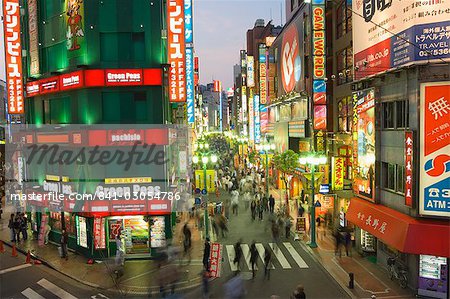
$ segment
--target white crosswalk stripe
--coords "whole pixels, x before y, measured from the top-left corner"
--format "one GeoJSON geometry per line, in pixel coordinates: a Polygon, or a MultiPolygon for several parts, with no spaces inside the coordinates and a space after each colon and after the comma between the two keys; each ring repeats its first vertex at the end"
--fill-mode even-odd
{"type": "MultiPolygon", "coordinates": [[[[260,257],[263,262],[263,264],[265,264],[264,259],[264,254],[265,250],[264,246],[260,243],[256,243],[256,247],[258,251],[260,257]]],[[[271,262],[269,266],[269,269],[275,269],[275,268],[272,262],[271,262]]]]}
{"type": "Polygon", "coordinates": [[[58,297],[62,299],[76,299],[78,298],[74,296],[61,288],[45,279],[41,279],[41,280],[37,282],[38,284],[58,297]]]}
{"type": "Polygon", "coordinates": [[[310,268],[299,254],[294,248],[291,243],[287,242],[283,242],[283,244],[289,252],[290,253],[292,257],[299,266],[301,268],[310,268]]]}
{"type": "Polygon", "coordinates": [[[280,263],[283,269],[289,269],[293,268],[291,266],[281,251],[280,248],[278,248],[277,244],[273,243],[269,243],[269,246],[272,248],[273,252],[280,263]]]}
{"type": "Polygon", "coordinates": [[[237,271],[237,265],[233,262],[235,257],[234,245],[226,245],[226,249],[229,263],[230,265],[231,271],[237,271]]]}
{"type": "Polygon", "coordinates": [[[32,289],[30,288],[28,288],[21,292],[26,298],[33,299],[44,299],[46,298],[42,296],[36,292],[32,289]]]}
{"type": "MultiPolygon", "coordinates": [[[[310,267],[308,265],[305,261],[300,254],[290,242],[283,242],[282,248],[279,248],[277,244],[273,243],[268,243],[270,249],[272,253],[272,260],[269,268],[272,269],[280,268],[285,269],[290,269],[297,268],[292,266],[288,260],[288,258],[294,261],[297,266],[302,269],[306,269],[310,267]],[[276,259],[278,262],[277,264],[276,259]]],[[[235,254],[234,245],[226,245],[225,247],[227,252],[228,260],[230,267],[231,271],[237,271],[237,267],[234,263],[235,254]]],[[[250,256],[249,252],[250,250],[248,244],[241,244],[242,251],[244,256],[245,263],[248,269],[251,270],[250,256]]],[[[265,248],[262,243],[256,243],[256,248],[257,248],[260,261],[264,266],[264,256],[265,248]]]]}

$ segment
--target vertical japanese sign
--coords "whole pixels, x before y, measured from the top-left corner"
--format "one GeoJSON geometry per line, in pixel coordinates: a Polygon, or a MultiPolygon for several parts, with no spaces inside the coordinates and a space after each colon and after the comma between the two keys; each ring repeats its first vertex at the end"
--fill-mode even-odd
{"type": "Polygon", "coordinates": [[[195,96],[194,91],[194,55],[192,47],[186,47],[186,56],[185,54],[186,60],[186,94],[187,116],[187,120],[188,124],[193,124],[195,121],[194,100],[195,96]]]}
{"type": "Polygon", "coordinates": [[[412,207],[412,189],[413,167],[413,134],[411,131],[407,131],[406,133],[405,131],[405,205],[412,207]]]}
{"type": "Polygon", "coordinates": [[[199,84],[199,60],[198,56],[195,56],[194,59],[194,84],[196,88],[199,84]]]}
{"type": "Polygon", "coordinates": [[[185,62],[185,42],[184,19],[184,0],[169,0],[167,6],[168,23],[167,27],[168,43],[168,63],[170,64],[169,83],[169,98],[170,102],[186,102],[185,62]]]}
{"type": "Polygon", "coordinates": [[[217,80],[214,80],[214,92],[221,92],[222,87],[221,86],[221,81],[217,80]]]}
{"type": "Polygon", "coordinates": [[[258,144],[259,144],[261,140],[261,133],[260,114],[260,99],[259,95],[254,95],[254,125],[255,143],[258,144]]]}
{"type": "Polygon", "coordinates": [[[267,103],[267,68],[266,49],[266,45],[264,44],[260,44],[259,47],[259,76],[260,82],[259,86],[260,94],[260,101],[263,105],[267,103]]]}
{"type": "Polygon", "coordinates": [[[193,43],[193,22],[192,17],[193,19],[192,6],[192,0],[184,0],[184,10],[185,30],[185,44],[189,44],[193,43]]]}
{"type": "Polygon", "coordinates": [[[210,277],[220,277],[221,269],[221,245],[218,243],[212,243],[211,245],[210,258],[210,277]]]}
{"type": "Polygon", "coordinates": [[[253,88],[249,88],[248,108],[248,113],[249,113],[248,117],[249,131],[249,140],[254,141],[255,134],[254,127],[254,97],[253,88]]]}
{"type": "Polygon", "coordinates": [[[326,88],[325,77],[326,77],[325,68],[325,11],[324,0],[314,0],[312,6],[313,13],[312,20],[313,35],[312,40],[313,64],[313,92],[314,114],[314,130],[326,130],[327,124],[326,88]]]}
{"type": "Polygon", "coordinates": [[[45,242],[45,232],[48,221],[48,216],[47,214],[43,214],[41,219],[41,223],[39,232],[38,243],[39,246],[44,246],[45,242]]]}
{"type": "Polygon", "coordinates": [[[94,218],[94,247],[96,250],[101,249],[105,249],[106,247],[106,242],[105,223],[105,218],[94,218]]]}
{"type": "Polygon", "coordinates": [[[332,180],[332,189],[335,190],[343,190],[344,182],[344,158],[342,157],[333,157],[333,161],[332,180]]]}
{"type": "Polygon", "coordinates": [[[255,86],[254,75],[254,57],[252,56],[247,56],[247,86],[249,87],[253,87],[255,86]]]}
{"type": "Polygon", "coordinates": [[[4,36],[5,46],[6,81],[7,91],[8,114],[20,114],[24,113],[24,107],[23,94],[24,90],[22,80],[22,50],[20,36],[21,36],[20,19],[20,8],[18,0],[5,0],[3,3],[4,36]]]}
{"type": "Polygon", "coordinates": [[[420,214],[427,215],[450,217],[450,81],[438,82],[421,84],[420,97],[420,126],[421,130],[420,135],[420,181],[419,198],[420,214]]]}
{"type": "Polygon", "coordinates": [[[37,4],[37,0],[28,0],[28,23],[29,45],[29,72],[31,76],[38,75],[40,70],[39,61],[38,38],[38,29],[37,10],[38,12],[37,4]]]}
{"type": "Polygon", "coordinates": [[[246,138],[248,134],[247,126],[246,124],[247,122],[247,93],[246,95],[247,91],[246,86],[242,85],[244,86],[241,86],[241,90],[242,112],[242,120],[244,124],[243,127],[243,133],[246,138]]]}
{"type": "Polygon", "coordinates": [[[353,149],[354,155],[354,173],[353,180],[354,192],[359,196],[375,202],[375,117],[375,91],[373,88],[355,92],[353,94],[353,98],[355,105],[355,112],[357,117],[355,125],[354,138],[356,138],[354,144],[355,148],[353,149]]]}

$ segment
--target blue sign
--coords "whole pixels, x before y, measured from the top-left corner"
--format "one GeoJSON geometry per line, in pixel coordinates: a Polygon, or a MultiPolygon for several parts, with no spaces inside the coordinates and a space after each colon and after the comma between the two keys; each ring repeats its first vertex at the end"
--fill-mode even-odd
{"type": "Polygon", "coordinates": [[[446,213],[450,213],[450,197],[447,196],[450,192],[450,177],[445,179],[427,187],[424,190],[424,210],[427,211],[439,212],[446,213]]]}
{"type": "Polygon", "coordinates": [[[200,205],[201,203],[201,198],[196,197],[195,200],[195,205],[200,205]]]}
{"type": "Polygon", "coordinates": [[[186,63],[186,88],[187,122],[192,125],[195,121],[194,104],[195,103],[194,98],[194,55],[192,47],[186,47],[185,51],[186,63]]]}
{"type": "Polygon", "coordinates": [[[264,44],[260,44],[259,47],[259,62],[262,63],[266,63],[266,45],[264,44]]]}
{"type": "Polygon", "coordinates": [[[206,195],[207,194],[207,190],[206,189],[202,189],[201,193],[202,195],[206,195]]]}
{"type": "Polygon", "coordinates": [[[330,185],[328,184],[321,184],[319,189],[319,193],[326,194],[330,192],[330,185]]]}
{"type": "Polygon", "coordinates": [[[184,0],[184,12],[185,18],[184,16],[185,22],[185,42],[186,44],[193,43],[193,23],[192,4],[192,0],[184,0]]]}
{"type": "Polygon", "coordinates": [[[321,207],[321,205],[320,201],[316,201],[314,205],[316,207],[321,207]]]}
{"type": "Polygon", "coordinates": [[[260,143],[261,138],[261,134],[260,115],[260,109],[258,109],[260,106],[260,100],[259,95],[255,95],[254,98],[254,135],[255,143],[258,144],[260,143]]]}
{"type": "Polygon", "coordinates": [[[313,91],[314,93],[319,92],[326,92],[326,82],[323,80],[314,80],[313,83],[313,91]]]}
{"type": "Polygon", "coordinates": [[[195,191],[196,194],[200,194],[201,191],[200,188],[196,188],[195,191]]]}

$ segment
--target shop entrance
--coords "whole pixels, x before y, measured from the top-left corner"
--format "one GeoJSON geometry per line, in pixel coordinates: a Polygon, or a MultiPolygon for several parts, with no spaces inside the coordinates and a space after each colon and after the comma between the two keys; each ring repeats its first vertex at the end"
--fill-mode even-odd
{"type": "Polygon", "coordinates": [[[126,254],[135,254],[150,253],[149,238],[149,224],[144,218],[144,216],[125,216],[121,217],[111,217],[109,220],[110,236],[110,240],[114,240],[116,235],[120,231],[122,236],[126,254]]]}

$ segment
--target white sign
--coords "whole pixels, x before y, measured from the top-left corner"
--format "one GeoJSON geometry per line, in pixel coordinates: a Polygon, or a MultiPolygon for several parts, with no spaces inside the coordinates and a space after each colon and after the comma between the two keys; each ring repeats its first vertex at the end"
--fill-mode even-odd
{"type": "Polygon", "coordinates": [[[77,217],[78,220],[77,225],[77,244],[82,247],[86,248],[88,247],[87,242],[87,233],[86,218],[78,216],[77,217]]]}
{"type": "Polygon", "coordinates": [[[255,86],[254,75],[254,57],[252,56],[247,56],[247,86],[249,87],[253,87],[255,86]]]}

